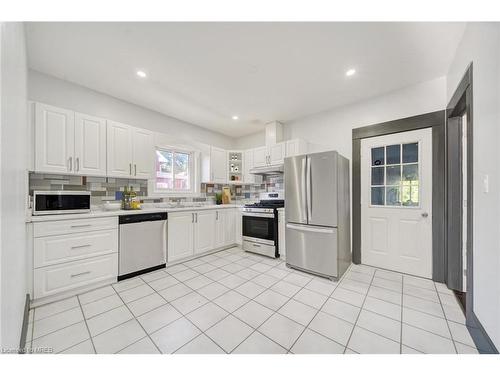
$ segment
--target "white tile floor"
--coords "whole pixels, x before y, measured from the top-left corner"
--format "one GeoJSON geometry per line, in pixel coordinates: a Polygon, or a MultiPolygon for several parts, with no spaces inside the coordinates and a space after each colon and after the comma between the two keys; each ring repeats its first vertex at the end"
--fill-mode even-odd
{"type": "Polygon", "coordinates": [[[28,343],[32,349],[51,347],[57,353],[307,353],[478,353],[466,327],[463,314],[454,296],[444,285],[428,280],[365,266],[353,265],[339,283],[329,281],[287,268],[282,261],[243,252],[238,248],[233,248],[98,289],[75,297],[36,308],[30,312],[28,343]]]}

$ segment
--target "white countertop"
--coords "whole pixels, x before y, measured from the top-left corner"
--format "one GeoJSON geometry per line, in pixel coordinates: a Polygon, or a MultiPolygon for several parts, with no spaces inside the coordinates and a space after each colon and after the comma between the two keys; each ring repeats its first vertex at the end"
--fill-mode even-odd
{"type": "Polygon", "coordinates": [[[194,211],[218,209],[239,208],[244,206],[237,204],[227,204],[223,205],[208,205],[185,207],[176,207],[172,208],[168,207],[149,207],[138,210],[124,210],[108,211],[101,209],[97,209],[93,210],[89,213],[72,214],[50,215],[28,216],[25,222],[37,222],[52,221],[76,219],[80,219],[104,217],[109,217],[125,215],[160,212],[168,212],[194,211]]]}

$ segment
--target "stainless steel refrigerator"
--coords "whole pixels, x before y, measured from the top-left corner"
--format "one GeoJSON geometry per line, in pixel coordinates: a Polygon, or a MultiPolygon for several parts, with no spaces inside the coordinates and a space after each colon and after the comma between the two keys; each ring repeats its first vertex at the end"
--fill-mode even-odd
{"type": "Polygon", "coordinates": [[[324,152],[285,158],[284,167],[285,192],[286,250],[286,262],[288,266],[308,272],[333,279],[339,279],[351,263],[350,218],[350,193],[349,160],[334,151],[324,152]]]}

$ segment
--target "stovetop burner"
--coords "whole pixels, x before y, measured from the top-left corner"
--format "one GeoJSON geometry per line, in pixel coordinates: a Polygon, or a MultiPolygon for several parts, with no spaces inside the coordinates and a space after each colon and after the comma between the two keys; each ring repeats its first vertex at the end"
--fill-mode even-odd
{"type": "Polygon", "coordinates": [[[262,201],[256,203],[250,204],[246,204],[245,207],[252,208],[279,208],[284,207],[284,200],[260,200],[262,201]]]}

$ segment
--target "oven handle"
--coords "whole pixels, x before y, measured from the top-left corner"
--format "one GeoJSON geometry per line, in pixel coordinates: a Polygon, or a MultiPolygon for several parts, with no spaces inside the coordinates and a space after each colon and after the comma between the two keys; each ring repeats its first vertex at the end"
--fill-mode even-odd
{"type": "Polygon", "coordinates": [[[244,213],[246,212],[242,213],[242,216],[255,217],[272,218],[274,218],[274,216],[273,214],[255,213],[244,213]]]}

